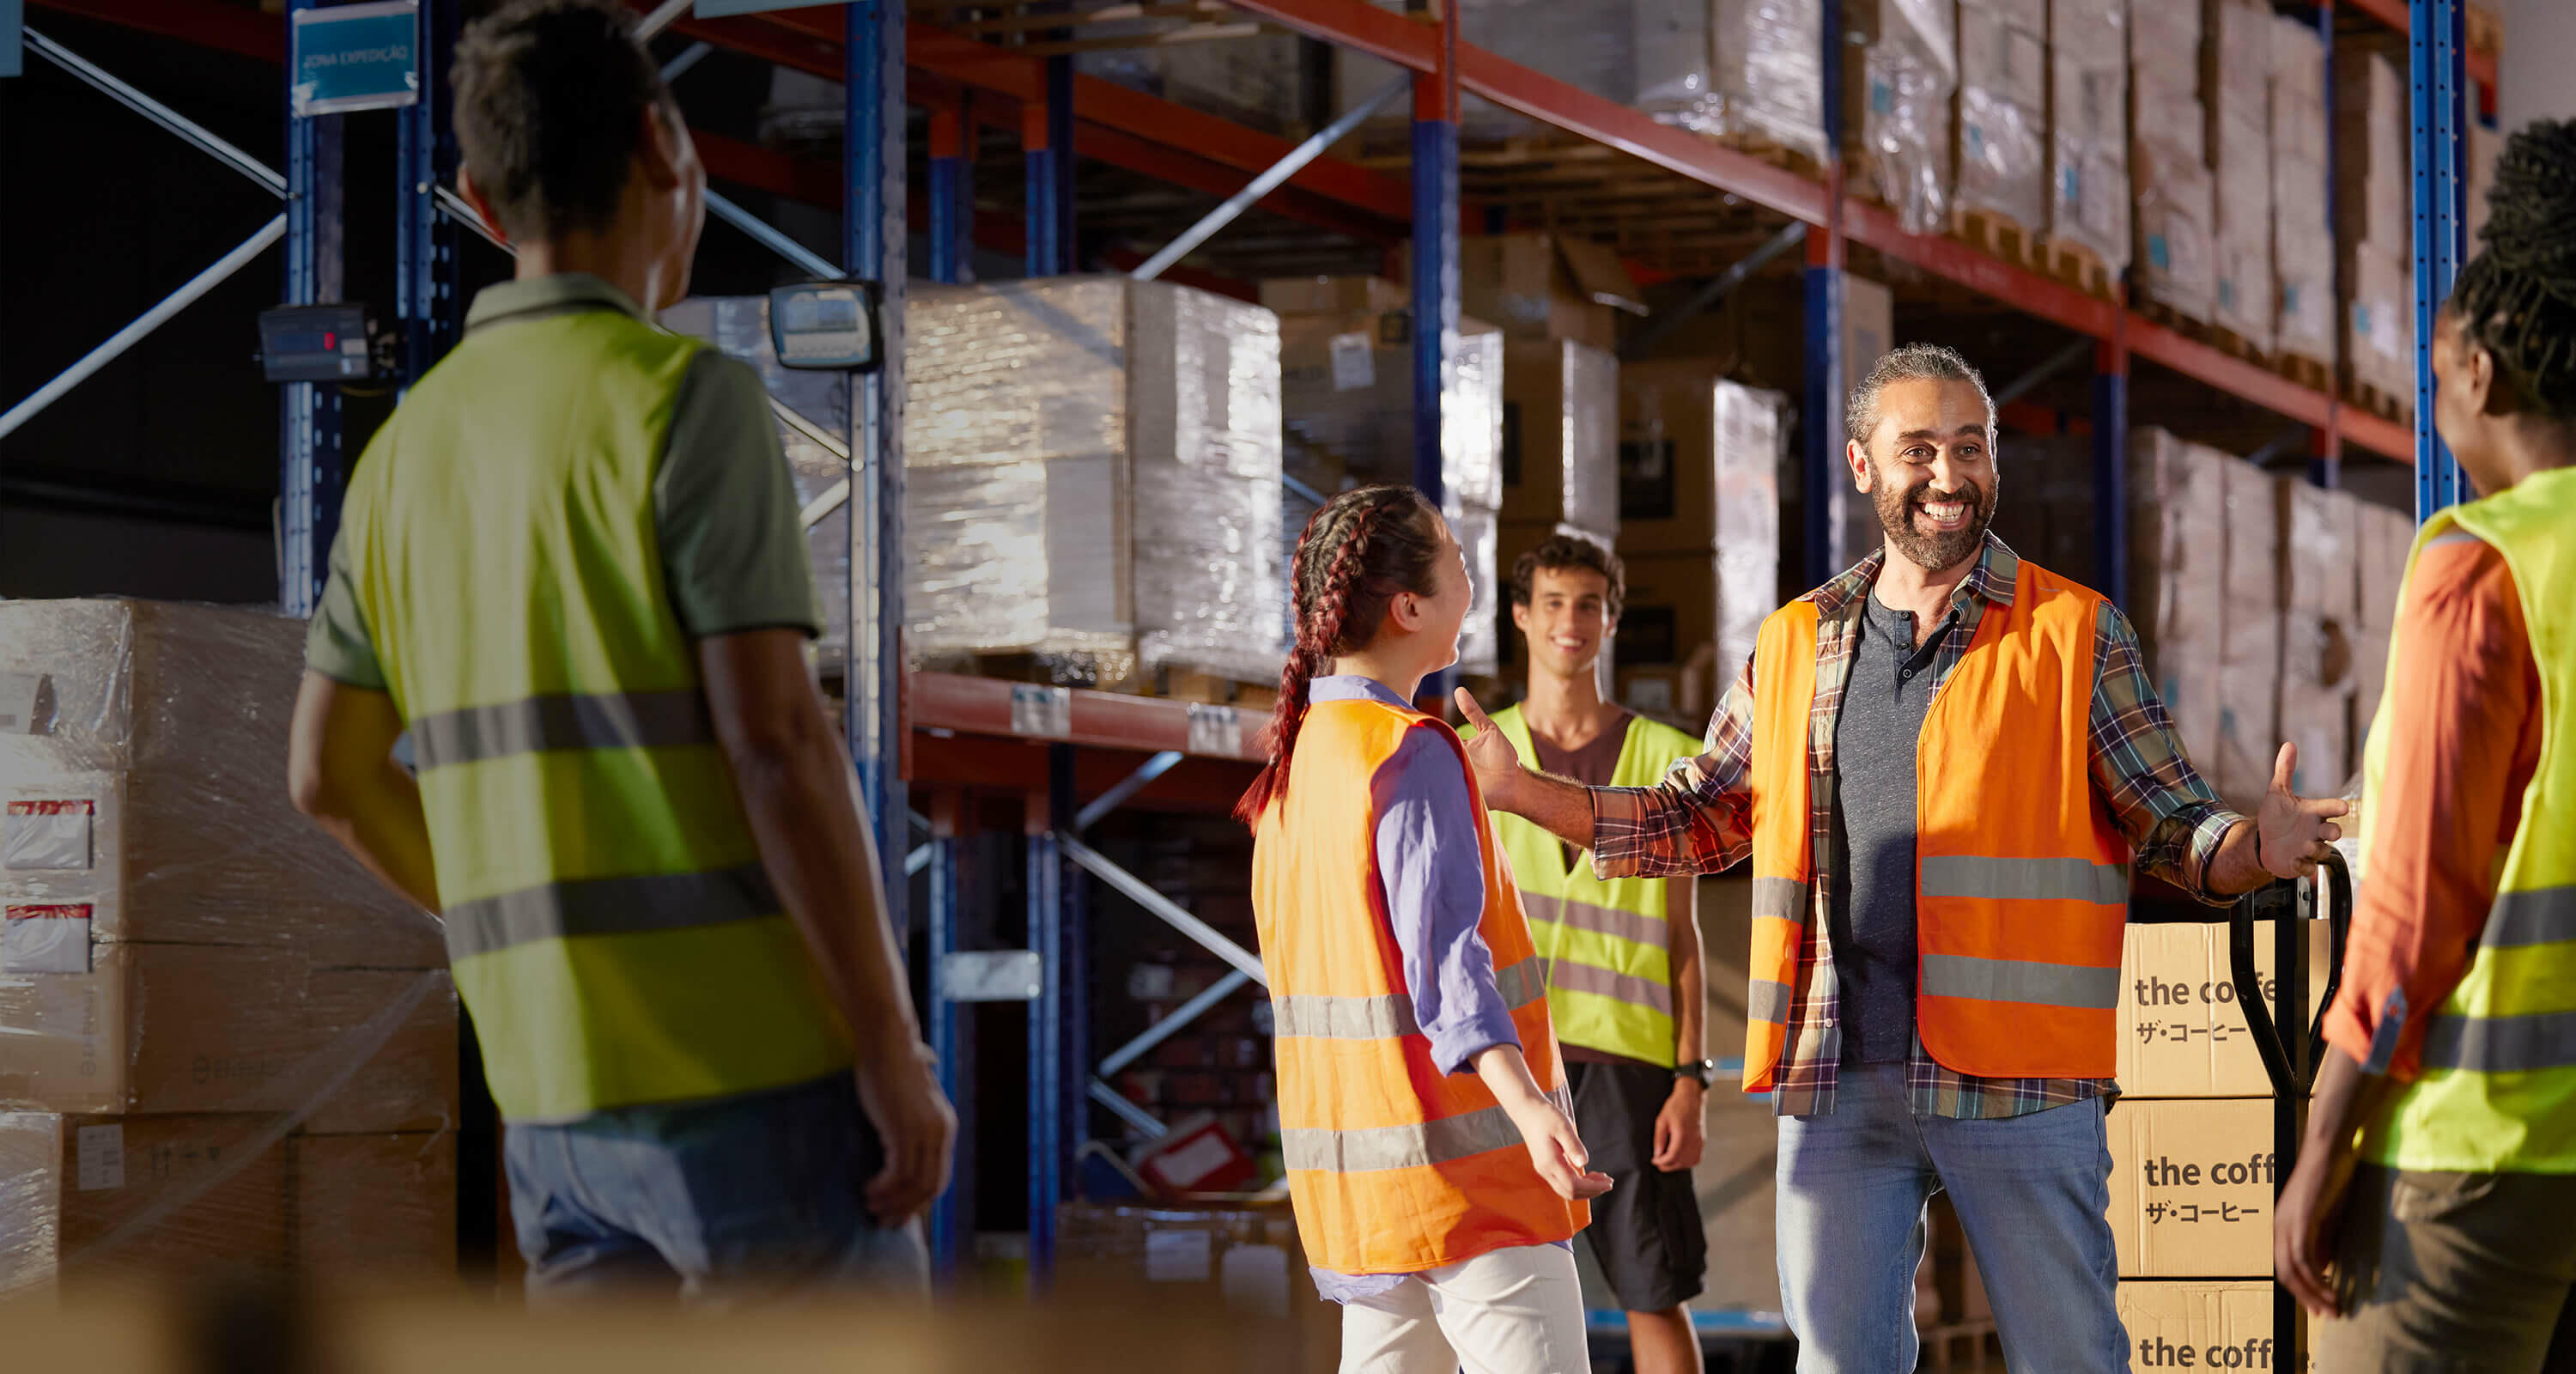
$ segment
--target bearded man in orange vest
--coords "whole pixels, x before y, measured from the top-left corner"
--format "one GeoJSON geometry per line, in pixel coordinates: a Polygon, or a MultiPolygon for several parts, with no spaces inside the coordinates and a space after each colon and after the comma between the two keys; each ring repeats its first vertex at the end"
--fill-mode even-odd
{"type": "Polygon", "coordinates": [[[2256,817],[2228,811],[2186,759],[2124,616],[2100,594],[2023,560],[1987,531],[1997,503],[1993,405],[1976,370],[1948,348],[1914,344],[1883,357],[1849,397],[1847,465],[1884,526],[1885,548],[1773,615],[1710,727],[1710,748],[1654,788],[1587,788],[1525,769],[1462,691],[1459,706],[1478,731],[1468,747],[1485,800],[1589,849],[1601,877],[1717,872],[1752,858],[1754,920],[1744,1089],[1771,1095],[1779,1121],[1777,1242],[1785,1312],[1801,1343],[1801,1374],[1878,1374],[1915,1367],[1918,1342],[1910,1310],[1929,1194],[1947,1188],[1990,1294],[2011,1368],[2094,1374],[2130,1367],[2113,1297],[2118,1273],[2107,1212],[2115,1009],[2132,868],[2160,876],[2212,903],[2312,868],[2336,837],[2345,802],[2294,797],[2289,745],[2256,817]]]}

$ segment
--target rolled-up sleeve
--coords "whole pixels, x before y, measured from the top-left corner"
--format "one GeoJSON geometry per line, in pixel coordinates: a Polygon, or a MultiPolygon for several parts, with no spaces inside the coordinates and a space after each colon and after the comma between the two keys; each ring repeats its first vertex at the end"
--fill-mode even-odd
{"type": "Polygon", "coordinates": [[[1753,745],[1754,674],[1750,658],[1713,718],[1702,755],[1678,762],[1662,782],[1649,788],[1591,788],[1594,821],[1592,863],[1597,878],[1666,877],[1719,872],[1741,861],[1751,849],[1751,797],[1749,786],[1753,745]]]}
{"type": "Polygon", "coordinates": [[[2223,905],[2235,899],[2210,892],[2206,882],[2212,860],[2241,815],[2225,807],[2189,760],[2144,663],[2133,626],[2115,606],[2105,602],[2097,618],[2095,677],[2089,724],[2092,782],[2133,850],[2136,869],[2164,879],[2210,903],[2223,905]]]}
{"type": "Polygon", "coordinates": [[[1443,1073],[1463,1072],[1476,1054],[1497,1044],[1522,1045],[1497,982],[1492,954],[1480,932],[1486,899],[1478,811],[1470,796],[1461,754],[1431,731],[1446,728],[1429,722],[1414,728],[1373,779],[1378,819],[1375,836],[1377,865],[1416,1020],[1443,1073]]]}

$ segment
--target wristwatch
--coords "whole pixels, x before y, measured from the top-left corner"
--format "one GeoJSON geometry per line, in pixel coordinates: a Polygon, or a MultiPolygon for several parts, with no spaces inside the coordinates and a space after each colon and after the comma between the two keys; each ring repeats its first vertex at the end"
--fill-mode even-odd
{"type": "Polygon", "coordinates": [[[1692,1078],[1705,1088],[1713,1085],[1719,1073],[1719,1066],[1716,1060],[1704,1058],[1699,1060],[1679,1065],[1674,1071],[1676,1078],[1692,1078]]]}

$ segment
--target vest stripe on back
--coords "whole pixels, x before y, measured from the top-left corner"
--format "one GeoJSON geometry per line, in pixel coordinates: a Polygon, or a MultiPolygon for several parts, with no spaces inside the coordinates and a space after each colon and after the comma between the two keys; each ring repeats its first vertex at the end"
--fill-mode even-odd
{"type": "Polygon", "coordinates": [[[1603,934],[1626,940],[1663,946],[1668,937],[1668,922],[1658,918],[1524,889],[1520,892],[1525,915],[1532,923],[1561,924],[1571,929],[1603,934]]]}
{"type": "Polygon", "coordinates": [[[548,939],[598,935],[623,935],[751,920],[782,914],[782,905],[760,864],[725,870],[561,881],[448,906],[445,916],[450,957],[461,959],[548,939]]]}
{"type": "Polygon", "coordinates": [[[1670,983],[1600,968],[1568,957],[1561,956],[1548,965],[1554,984],[1559,990],[1591,994],[1646,1007],[1666,1016],[1671,1015],[1673,1008],[1670,983]]]}
{"type": "Polygon", "coordinates": [[[420,767],[425,770],[556,750],[682,747],[716,743],[713,723],[701,693],[693,689],[622,693],[553,695],[467,708],[426,716],[410,723],[420,767]]]}
{"type": "Polygon", "coordinates": [[[1921,955],[1921,995],[2105,1010],[2117,1008],[2122,980],[2121,969],[1925,953],[1921,955]]]}
{"type": "Polygon", "coordinates": [[[2495,901],[2480,942],[2483,947],[2494,949],[2576,941],[2576,886],[2502,892],[2495,901]]]}
{"type": "Polygon", "coordinates": [[[2576,1067],[2576,1010],[2512,1015],[2435,1015],[2426,1025],[2422,1062],[2427,1069],[2462,1069],[2485,1073],[2525,1072],[2576,1067]]]}
{"type": "Polygon", "coordinates": [[[1925,856],[1920,863],[1920,891],[1923,896],[1980,898],[2002,900],[2063,900],[2125,906],[2129,892],[2129,866],[2125,864],[2096,864],[2079,857],[2011,858],[1965,855],[1925,856]]]}

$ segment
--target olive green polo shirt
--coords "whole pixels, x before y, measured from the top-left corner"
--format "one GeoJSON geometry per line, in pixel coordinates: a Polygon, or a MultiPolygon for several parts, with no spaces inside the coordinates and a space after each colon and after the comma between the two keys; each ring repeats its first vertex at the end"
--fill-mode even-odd
{"type": "MultiPolygon", "coordinates": [[[[683,629],[696,638],[768,628],[793,628],[815,637],[821,621],[796,492],[759,375],[753,367],[710,348],[694,357],[681,381],[652,489],[656,532],[672,606],[683,629]]],[[[607,282],[589,274],[570,273],[492,286],[477,294],[456,351],[511,349],[515,323],[574,311],[608,309],[644,318],[636,303],[607,282]]],[[[349,686],[384,692],[386,682],[349,580],[350,553],[345,533],[332,550],[326,587],[308,636],[308,667],[349,686]]],[[[399,409],[386,428],[403,423],[399,409]]]]}

